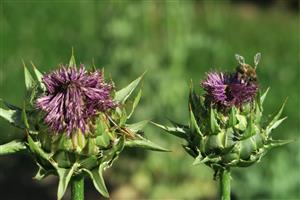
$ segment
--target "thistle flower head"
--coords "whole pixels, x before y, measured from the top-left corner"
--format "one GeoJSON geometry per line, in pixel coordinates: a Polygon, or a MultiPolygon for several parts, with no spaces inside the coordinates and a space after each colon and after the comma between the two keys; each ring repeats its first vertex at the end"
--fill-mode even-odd
{"type": "Polygon", "coordinates": [[[76,130],[81,130],[84,134],[88,128],[88,121],[92,118],[96,116],[98,112],[105,112],[110,109],[116,107],[116,103],[112,99],[110,95],[113,88],[112,84],[105,83],[103,75],[101,71],[96,71],[91,73],[86,71],[84,65],[81,65],[79,69],[74,66],[70,67],[62,66],[61,68],[43,76],[42,80],[46,87],[46,95],[37,99],[36,106],[46,113],[45,122],[54,132],[65,132],[69,135],[76,130]]]}
{"type": "Polygon", "coordinates": [[[255,96],[258,88],[256,83],[246,82],[243,80],[239,80],[236,73],[232,74],[228,74],[220,72],[211,72],[207,74],[206,80],[202,81],[201,85],[206,92],[205,96],[207,100],[213,104],[219,105],[222,107],[240,106],[244,103],[251,102],[255,96]]]}

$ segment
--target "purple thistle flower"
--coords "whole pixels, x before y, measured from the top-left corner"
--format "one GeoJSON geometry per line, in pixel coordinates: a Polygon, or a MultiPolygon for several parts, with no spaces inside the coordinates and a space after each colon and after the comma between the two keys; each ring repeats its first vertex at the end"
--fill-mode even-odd
{"type": "Polygon", "coordinates": [[[208,73],[206,79],[202,81],[201,85],[206,92],[206,99],[212,103],[225,107],[236,106],[240,106],[244,103],[251,102],[255,96],[258,89],[257,84],[243,81],[237,78],[236,74],[225,74],[221,72],[212,72],[208,73]]]}
{"type": "Polygon", "coordinates": [[[88,129],[88,123],[90,119],[96,116],[98,112],[106,112],[107,110],[115,108],[117,105],[112,99],[110,95],[113,88],[112,84],[105,83],[103,75],[101,71],[97,71],[90,73],[86,71],[84,65],[81,65],[79,69],[75,67],[67,67],[63,66],[59,69],[45,75],[42,80],[46,87],[46,95],[37,99],[36,104],[37,108],[43,110],[46,114],[44,121],[54,132],[67,132],[68,135],[79,129],[84,133],[86,133],[88,129]]]}
{"type": "Polygon", "coordinates": [[[213,102],[220,103],[224,104],[227,103],[226,89],[227,87],[228,77],[222,73],[212,72],[207,74],[207,78],[201,84],[204,89],[207,93],[206,96],[213,102]]]}

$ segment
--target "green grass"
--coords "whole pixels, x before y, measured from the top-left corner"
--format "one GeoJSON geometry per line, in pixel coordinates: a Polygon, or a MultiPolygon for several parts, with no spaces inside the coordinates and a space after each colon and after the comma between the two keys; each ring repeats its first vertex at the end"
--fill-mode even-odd
{"type": "MultiPolygon", "coordinates": [[[[194,1],[171,1],[167,3],[150,1],[103,1],[99,3],[95,1],[76,1],[72,3],[68,1],[43,2],[1,1],[0,28],[1,43],[0,48],[0,97],[17,105],[21,104],[24,89],[21,58],[28,64],[32,60],[41,71],[53,70],[61,63],[67,63],[73,46],[78,60],[88,65],[94,61],[98,67],[105,67],[106,75],[111,75],[117,87],[121,87],[147,70],[147,74],[143,83],[143,97],[134,119],[152,119],[163,123],[168,118],[186,123],[188,117],[187,104],[187,96],[190,79],[198,86],[206,71],[214,69],[231,70],[236,66],[235,53],[243,55],[249,63],[253,63],[253,56],[258,51],[262,53],[262,59],[258,69],[260,87],[264,90],[270,85],[271,89],[266,104],[266,112],[271,114],[277,111],[284,99],[288,96],[288,101],[284,114],[289,118],[274,133],[274,138],[295,139],[295,143],[276,149],[264,158],[261,163],[246,169],[233,170],[233,193],[240,199],[291,199],[299,197],[300,178],[298,170],[300,166],[299,143],[299,101],[299,93],[300,89],[299,78],[299,13],[291,13],[279,7],[268,9],[262,9],[249,5],[234,5],[227,3],[198,3],[194,1]]],[[[166,135],[160,130],[149,125],[145,134],[158,143],[172,149],[173,153],[150,153],[129,151],[107,174],[108,181],[113,188],[112,195],[125,195],[130,192],[121,192],[129,190],[138,198],[161,199],[190,199],[205,198],[212,199],[217,196],[217,182],[213,181],[210,169],[204,166],[198,167],[192,166],[192,160],[181,149],[181,141],[166,135]]],[[[10,127],[5,122],[0,121],[1,142],[6,142],[19,131],[10,127]]]]}

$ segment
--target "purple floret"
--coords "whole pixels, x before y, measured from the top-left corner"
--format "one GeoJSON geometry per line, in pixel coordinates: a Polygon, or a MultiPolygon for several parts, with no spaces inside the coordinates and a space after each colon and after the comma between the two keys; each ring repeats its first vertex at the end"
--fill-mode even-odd
{"type": "Polygon", "coordinates": [[[107,110],[115,108],[117,105],[112,99],[110,95],[113,88],[112,84],[105,83],[103,75],[101,71],[97,71],[90,73],[86,71],[84,65],[81,65],[79,69],[75,67],[65,67],[63,66],[59,69],[45,75],[42,80],[46,87],[46,95],[37,99],[36,103],[37,107],[46,113],[44,122],[55,132],[65,132],[69,135],[75,131],[80,130],[84,133],[86,133],[88,129],[88,123],[91,118],[97,116],[98,112],[106,112],[107,110]]]}
{"type": "Polygon", "coordinates": [[[238,80],[236,74],[227,74],[220,72],[211,72],[207,74],[206,80],[202,81],[201,85],[207,93],[205,95],[207,100],[213,104],[222,106],[223,107],[240,106],[244,103],[251,102],[254,98],[256,94],[258,89],[257,84],[253,83],[248,83],[244,81],[238,80]]]}

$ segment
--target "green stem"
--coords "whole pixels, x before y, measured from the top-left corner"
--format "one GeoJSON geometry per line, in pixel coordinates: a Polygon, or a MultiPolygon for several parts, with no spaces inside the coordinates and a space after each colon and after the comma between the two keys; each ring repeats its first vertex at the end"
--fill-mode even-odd
{"type": "Polygon", "coordinates": [[[230,176],[230,170],[228,169],[224,169],[226,170],[222,170],[220,174],[220,194],[221,200],[230,200],[230,181],[231,177],[230,176]]]}
{"type": "Polygon", "coordinates": [[[71,188],[71,199],[74,200],[84,200],[84,177],[82,176],[77,176],[79,177],[75,177],[72,179],[71,188]]]}

